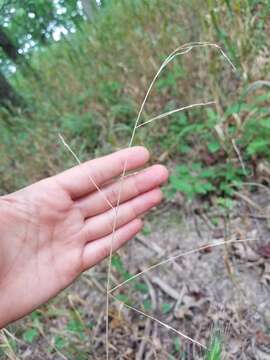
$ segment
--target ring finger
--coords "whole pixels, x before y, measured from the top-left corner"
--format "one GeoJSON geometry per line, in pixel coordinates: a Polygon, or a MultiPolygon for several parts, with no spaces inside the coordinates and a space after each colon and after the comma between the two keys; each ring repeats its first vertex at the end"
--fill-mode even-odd
{"type": "Polygon", "coordinates": [[[128,177],[124,179],[121,185],[119,181],[108,185],[102,189],[104,197],[98,192],[96,192],[77,200],[76,205],[81,211],[85,218],[89,218],[102,213],[110,208],[109,204],[116,206],[118,201],[120,185],[121,187],[120,202],[121,204],[129,200],[161,185],[167,180],[168,174],[167,169],[163,166],[159,165],[155,165],[137,174],[128,177]],[[106,198],[109,201],[105,201],[106,198]]]}
{"type": "Polygon", "coordinates": [[[144,213],[160,203],[162,197],[162,193],[160,189],[156,188],[133,199],[125,203],[120,205],[117,212],[117,219],[115,220],[116,213],[114,208],[106,212],[86,220],[85,225],[83,230],[84,234],[83,235],[85,242],[89,242],[98,239],[107,235],[113,232],[114,224],[115,222],[115,230],[122,226],[126,224],[140,216],[144,213]]]}

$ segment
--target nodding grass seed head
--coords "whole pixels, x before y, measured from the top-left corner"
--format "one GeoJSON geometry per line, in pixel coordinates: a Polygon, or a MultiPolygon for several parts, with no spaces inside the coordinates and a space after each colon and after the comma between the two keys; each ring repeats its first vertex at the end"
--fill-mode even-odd
{"type": "MultiPolygon", "coordinates": [[[[223,58],[227,61],[234,71],[237,71],[234,65],[227,55],[220,46],[214,43],[206,42],[191,42],[183,45],[175,49],[165,60],[162,64],[152,80],[145,95],[139,110],[133,129],[130,141],[128,147],[132,146],[136,131],[138,128],[151,122],[180,111],[199,106],[205,106],[214,104],[214,101],[202,102],[193,104],[156,116],[141,124],[140,123],[141,116],[150,93],[157,79],[162,71],[174,58],[188,53],[195,48],[206,47],[210,47],[215,48],[219,51],[223,58]]],[[[89,179],[104,198],[104,199],[109,205],[111,207],[115,209],[114,223],[113,228],[110,247],[110,252],[108,261],[106,303],[106,359],[109,360],[109,297],[112,296],[112,292],[125,283],[122,283],[111,289],[110,288],[112,253],[116,225],[118,212],[122,190],[122,183],[125,176],[127,163],[125,162],[122,174],[119,181],[119,189],[117,203],[116,207],[114,208],[106,197],[101,189],[97,185],[90,175],[89,179]]],[[[70,147],[66,142],[61,134],[59,134],[60,139],[65,147],[66,147],[80,165],[80,160],[70,147]]],[[[218,343],[214,343],[211,353],[216,357],[208,357],[207,360],[219,360],[218,353],[218,343]]],[[[179,335],[199,345],[204,348],[204,346],[198,342],[190,338],[184,334],[178,332],[179,335]]],[[[177,332],[177,330],[161,322],[157,319],[151,318],[157,321],[166,328],[177,332]]],[[[131,278],[133,279],[144,273],[142,272],[131,278]]],[[[150,316],[144,313],[145,318],[150,316]]],[[[150,267],[147,271],[151,269],[150,267]]]]}

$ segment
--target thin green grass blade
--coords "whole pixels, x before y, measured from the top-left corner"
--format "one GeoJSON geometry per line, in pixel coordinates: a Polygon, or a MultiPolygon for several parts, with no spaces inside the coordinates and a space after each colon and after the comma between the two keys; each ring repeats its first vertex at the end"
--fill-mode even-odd
{"type": "Polygon", "coordinates": [[[222,343],[220,338],[218,337],[214,337],[211,343],[210,348],[207,353],[206,356],[205,360],[221,360],[222,350],[222,343]]]}

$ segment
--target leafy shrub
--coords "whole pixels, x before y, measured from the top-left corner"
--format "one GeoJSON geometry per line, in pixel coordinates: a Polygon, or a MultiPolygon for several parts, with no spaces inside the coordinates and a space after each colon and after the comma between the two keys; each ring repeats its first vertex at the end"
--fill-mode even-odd
{"type": "Polygon", "coordinates": [[[207,195],[213,193],[229,196],[233,196],[233,189],[241,186],[241,182],[244,175],[242,168],[236,167],[229,163],[208,167],[203,167],[201,163],[192,163],[189,165],[179,165],[174,173],[170,178],[170,182],[169,191],[171,195],[178,191],[183,193],[190,200],[194,199],[196,195],[207,195]]]}

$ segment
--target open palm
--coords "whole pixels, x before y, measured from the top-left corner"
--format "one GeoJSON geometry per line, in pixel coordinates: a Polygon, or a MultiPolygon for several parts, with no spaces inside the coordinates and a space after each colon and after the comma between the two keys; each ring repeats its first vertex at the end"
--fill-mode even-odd
{"type": "MultiPolygon", "coordinates": [[[[141,147],[133,147],[80,165],[55,176],[48,178],[0,199],[0,312],[0,327],[11,321],[20,318],[48,300],[70,284],[83,271],[98,263],[109,254],[110,250],[115,211],[110,205],[116,206],[119,192],[119,184],[115,180],[122,172],[125,165],[127,170],[133,170],[145,165],[149,157],[147,150],[141,147]],[[101,194],[90,179],[94,179],[95,184],[102,188],[101,194]]],[[[125,178],[122,183],[121,198],[118,214],[113,249],[117,249],[136,234],[142,228],[142,223],[138,217],[160,202],[162,197],[159,186],[167,180],[167,171],[163,166],[155,165],[139,173],[125,178]]]]}

